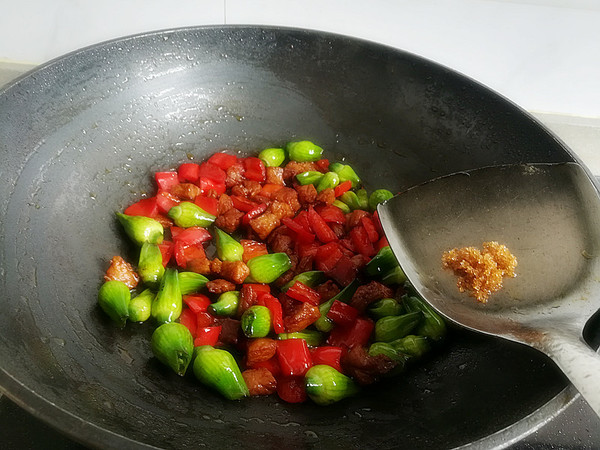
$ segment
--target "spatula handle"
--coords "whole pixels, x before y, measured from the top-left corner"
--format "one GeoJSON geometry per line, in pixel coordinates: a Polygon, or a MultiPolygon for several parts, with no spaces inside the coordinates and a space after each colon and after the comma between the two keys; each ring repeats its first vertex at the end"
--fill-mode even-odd
{"type": "Polygon", "coordinates": [[[573,337],[557,334],[548,337],[543,349],[547,355],[551,357],[598,416],[600,417],[600,355],[593,350],[580,339],[573,337]]]}

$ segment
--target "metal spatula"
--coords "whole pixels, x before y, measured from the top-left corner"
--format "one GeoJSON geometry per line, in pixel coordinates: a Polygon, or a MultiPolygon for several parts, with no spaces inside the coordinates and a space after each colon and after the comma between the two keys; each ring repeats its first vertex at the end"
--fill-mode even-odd
{"type": "Polygon", "coordinates": [[[485,168],[439,178],[410,189],[378,206],[378,213],[391,248],[408,278],[418,292],[446,318],[467,328],[529,345],[550,356],[600,417],[600,357],[583,341],[582,331],[587,321],[600,307],[600,198],[595,187],[582,167],[575,163],[542,165],[516,165],[485,168]],[[496,241],[507,246],[518,261],[515,278],[505,279],[503,289],[491,295],[487,303],[481,303],[467,293],[458,291],[456,275],[442,266],[442,254],[453,247],[480,246],[485,241],[496,241]]]}

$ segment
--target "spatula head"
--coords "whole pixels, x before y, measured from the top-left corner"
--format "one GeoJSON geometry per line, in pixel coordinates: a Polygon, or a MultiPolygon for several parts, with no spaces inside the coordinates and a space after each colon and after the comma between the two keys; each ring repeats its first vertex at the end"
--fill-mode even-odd
{"type": "Polygon", "coordinates": [[[600,305],[600,268],[598,264],[600,253],[600,204],[597,190],[582,167],[573,163],[566,164],[497,166],[443,177],[410,189],[379,206],[378,210],[385,233],[392,249],[409,280],[421,295],[450,320],[472,329],[528,343],[531,328],[542,329],[558,321],[569,327],[581,327],[600,305]],[[487,303],[478,303],[474,297],[458,291],[456,275],[442,266],[442,253],[453,248],[469,246],[481,247],[485,241],[496,241],[507,246],[518,261],[515,278],[505,279],[503,289],[491,295],[487,303]]]}

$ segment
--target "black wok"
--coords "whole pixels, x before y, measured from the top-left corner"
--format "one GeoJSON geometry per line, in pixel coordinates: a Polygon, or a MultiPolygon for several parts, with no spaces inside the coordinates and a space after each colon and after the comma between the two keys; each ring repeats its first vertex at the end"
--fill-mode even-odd
{"type": "Polygon", "coordinates": [[[102,274],[112,254],[132,255],[112,214],[152,189],[151,172],[174,167],[192,155],[197,160],[222,147],[248,151],[281,144],[292,138],[308,138],[322,145],[331,159],[347,158],[367,182],[367,188],[384,187],[398,191],[436,176],[490,164],[573,161],[574,157],[566,147],[519,108],[471,80],[419,57],[375,44],[328,34],[298,30],[248,27],[188,28],[148,34],[105,43],[70,54],[26,75],[0,93],[0,240],[1,277],[0,312],[0,384],[4,393],[34,414],[88,446],[123,448],[143,445],[178,448],[203,447],[450,448],[478,441],[484,447],[500,445],[529,431],[557,412],[575,396],[560,373],[549,360],[529,348],[454,329],[446,345],[403,378],[386,380],[351,399],[327,408],[279,403],[274,397],[228,402],[188,377],[180,378],[164,369],[152,357],[148,344],[152,326],[130,324],[123,330],[116,329],[96,307],[96,295],[102,274]]]}

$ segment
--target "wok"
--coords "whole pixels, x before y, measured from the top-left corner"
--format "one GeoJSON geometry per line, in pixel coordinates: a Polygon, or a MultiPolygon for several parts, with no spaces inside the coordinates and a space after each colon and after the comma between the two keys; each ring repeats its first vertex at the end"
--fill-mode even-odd
{"type": "Polygon", "coordinates": [[[149,346],[151,324],[116,329],[96,307],[97,290],[108,260],[113,254],[133,255],[112,214],[152,190],[151,172],[171,168],[191,157],[199,160],[217,149],[230,148],[249,152],[307,137],[323,146],[331,160],[348,159],[371,189],[384,186],[397,192],[437,176],[487,165],[528,162],[551,163],[574,161],[570,150],[517,106],[468,78],[417,56],[368,42],[324,33],[300,30],[235,26],[179,29],[139,35],[96,45],[53,61],[19,79],[0,93],[0,174],[0,258],[1,262],[0,327],[1,390],[23,407],[87,446],[116,448],[149,446],[179,448],[210,446],[279,448],[448,448],[470,444],[482,447],[500,446],[527,433],[560,411],[575,396],[557,367],[533,350],[462,330],[452,330],[446,345],[400,379],[387,379],[354,398],[329,407],[283,404],[270,397],[231,403],[198,384],[192,377],[179,378],[154,360],[149,346]]]}

